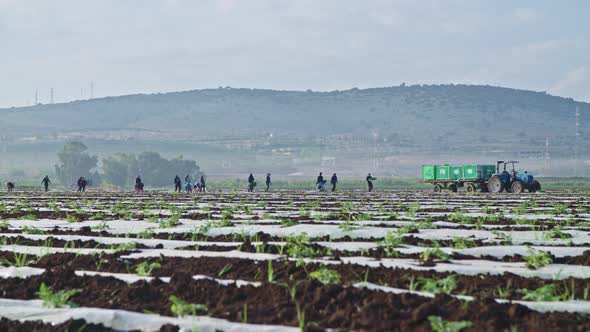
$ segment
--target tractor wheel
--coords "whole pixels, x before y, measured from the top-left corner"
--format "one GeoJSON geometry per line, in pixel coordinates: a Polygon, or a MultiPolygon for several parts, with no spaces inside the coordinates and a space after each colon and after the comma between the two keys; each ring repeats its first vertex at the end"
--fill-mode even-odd
{"type": "Polygon", "coordinates": [[[471,193],[476,191],[476,189],[477,189],[475,184],[471,183],[470,183],[466,185],[466,191],[471,193]]]}
{"type": "Polygon", "coordinates": [[[434,184],[433,191],[437,193],[440,192],[441,192],[442,188],[443,187],[439,184],[434,184]]]}
{"type": "Polygon", "coordinates": [[[499,193],[503,191],[504,190],[504,186],[500,177],[498,176],[492,176],[488,181],[487,187],[489,192],[494,193],[499,193]]]}
{"type": "Polygon", "coordinates": [[[449,184],[447,188],[449,191],[453,192],[457,192],[458,188],[457,190],[457,185],[453,183],[451,184],[449,184]]]}
{"type": "Polygon", "coordinates": [[[541,186],[539,182],[536,180],[532,180],[534,181],[530,184],[530,187],[529,191],[532,192],[540,191],[541,190],[541,186]]]}
{"type": "Polygon", "coordinates": [[[513,193],[521,193],[524,191],[524,187],[525,187],[523,182],[521,181],[514,181],[511,187],[513,193]]]}

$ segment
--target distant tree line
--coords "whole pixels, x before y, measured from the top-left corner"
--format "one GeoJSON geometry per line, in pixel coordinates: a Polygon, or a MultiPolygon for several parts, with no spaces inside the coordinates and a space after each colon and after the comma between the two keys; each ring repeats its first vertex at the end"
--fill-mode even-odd
{"type": "Polygon", "coordinates": [[[190,174],[194,179],[202,174],[200,168],[194,160],[186,160],[181,156],[171,159],[164,158],[155,152],[143,152],[136,155],[119,153],[102,159],[100,169],[98,165],[98,157],[90,155],[86,146],[80,142],[68,142],[58,154],[58,162],[55,166],[56,176],[64,186],[74,185],[79,177],[83,176],[94,185],[104,184],[125,187],[133,187],[136,176],[141,176],[144,183],[148,186],[158,187],[170,185],[176,173],[183,178],[185,174],[190,174]]]}

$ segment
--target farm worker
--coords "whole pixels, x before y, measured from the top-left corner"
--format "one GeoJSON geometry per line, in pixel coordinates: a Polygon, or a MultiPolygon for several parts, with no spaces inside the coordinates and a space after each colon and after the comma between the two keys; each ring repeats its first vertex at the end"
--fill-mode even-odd
{"type": "Polygon", "coordinates": [[[48,190],[49,185],[51,182],[48,176],[49,175],[46,175],[41,182],[42,182],[44,186],[45,192],[49,191],[48,190]]]}
{"type": "Polygon", "coordinates": [[[377,179],[375,178],[373,178],[370,173],[369,173],[367,177],[366,176],[366,180],[368,185],[368,190],[370,193],[373,189],[373,185],[372,181],[377,179]]]}
{"type": "Polygon", "coordinates": [[[80,177],[77,182],[78,188],[78,192],[85,192],[85,188],[87,184],[87,180],[83,177],[80,177]]]}
{"type": "Polygon", "coordinates": [[[191,182],[191,179],[190,174],[187,174],[184,179],[185,182],[191,182]]]}
{"type": "Polygon", "coordinates": [[[251,172],[248,178],[248,184],[249,182],[248,188],[248,192],[253,192],[254,188],[256,185],[256,183],[254,177],[252,173],[251,172]]]}
{"type": "Polygon", "coordinates": [[[141,192],[143,192],[143,189],[144,185],[142,181],[142,180],[139,175],[138,175],[135,181],[135,187],[136,191],[141,192]]]}
{"type": "Polygon", "coordinates": [[[82,185],[83,177],[80,177],[77,182],[78,188],[78,192],[82,192],[82,185]]]}
{"type": "Polygon", "coordinates": [[[327,181],[323,179],[323,174],[324,173],[320,172],[318,177],[317,178],[316,182],[316,186],[318,190],[324,192],[326,191],[325,186],[325,185],[327,181]]]}
{"type": "Polygon", "coordinates": [[[320,189],[320,185],[323,184],[324,180],[322,171],[321,173],[320,171],[318,178],[317,176],[316,185],[318,189],[320,189]]]}
{"type": "Polygon", "coordinates": [[[10,182],[7,182],[7,190],[8,192],[12,192],[13,191],[15,187],[14,183],[10,182]]]}
{"type": "Polygon", "coordinates": [[[203,174],[200,178],[200,183],[201,187],[200,191],[204,192],[206,191],[206,187],[204,175],[203,174]]]}
{"type": "Polygon", "coordinates": [[[268,192],[270,189],[271,183],[272,185],[271,180],[271,175],[269,172],[266,177],[266,191],[268,192]]]}
{"type": "Polygon", "coordinates": [[[192,183],[191,182],[187,182],[185,185],[186,192],[188,193],[192,193],[194,187],[192,183]]]}
{"type": "MultiPolygon", "coordinates": [[[[181,180],[177,174],[174,179],[175,191],[176,193],[176,191],[180,192],[181,190],[181,180]]],[[[185,182],[189,182],[191,181],[187,181],[185,182]]]]}
{"type": "Polygon", "coordinates": [[[330,191],[334,192],[336,189],[336,187],[338,180],[336,173],[335,172],[331,178],[330,182],[332,186],[332,190],[330,191]]]}

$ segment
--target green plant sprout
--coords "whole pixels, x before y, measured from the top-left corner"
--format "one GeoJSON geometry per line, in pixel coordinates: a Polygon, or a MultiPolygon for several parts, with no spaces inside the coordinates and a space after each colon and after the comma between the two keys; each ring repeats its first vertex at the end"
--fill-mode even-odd
{"type": "Polygon", "coordinates": [[[66,291],[62,290],[53,292],[45,283],[41,283],[40,287],[38,292],[36,293],[43,302],[43,306],[50,308],[62,308],[66,306],[73,307],[78,306],[70,300],[71,297],[81,292],[82,291],[78,289],[74,289],[66,291]]]}

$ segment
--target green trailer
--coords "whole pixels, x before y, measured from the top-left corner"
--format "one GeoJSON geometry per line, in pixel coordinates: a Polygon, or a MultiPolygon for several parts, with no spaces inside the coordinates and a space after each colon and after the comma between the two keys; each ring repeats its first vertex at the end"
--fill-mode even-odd
{"type": "Polygon", "coordinates": [[[432,184],[435,192],[439,192],[443,190],[449,190],[455,192],[460,188],[465,187],[468,192],[474,192],[476,191],[487,192],[487,180],[495,174],[495,165],[453,165],[445,164],[443,165],[423,165],[422,170],[422,182],[432,184]]]}

